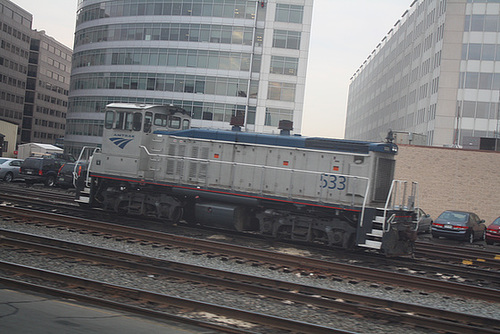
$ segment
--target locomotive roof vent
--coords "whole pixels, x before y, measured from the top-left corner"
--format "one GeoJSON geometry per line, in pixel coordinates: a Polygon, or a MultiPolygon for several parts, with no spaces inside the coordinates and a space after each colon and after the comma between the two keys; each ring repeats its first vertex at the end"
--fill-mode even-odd
{"type": "Polygon", "coordinates": [[[290,131],[293,130],[293,122],[289,120],[280,120],[279,122],[278,129],[282,130],[281,131],[280,134],[283,135],[290,135],[290,131]]]}

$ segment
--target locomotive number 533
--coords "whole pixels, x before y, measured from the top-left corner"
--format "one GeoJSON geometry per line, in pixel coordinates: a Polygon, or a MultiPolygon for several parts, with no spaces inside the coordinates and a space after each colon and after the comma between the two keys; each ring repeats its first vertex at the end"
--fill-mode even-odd
{"type": "Polygon", "coordinates": [[[320,188],[327,188],[332,190],[336,189],[340,191],[345,189],[346,187],[346,177],[332,174],[323,174],[321,175],[320,184],[320,188]]]}

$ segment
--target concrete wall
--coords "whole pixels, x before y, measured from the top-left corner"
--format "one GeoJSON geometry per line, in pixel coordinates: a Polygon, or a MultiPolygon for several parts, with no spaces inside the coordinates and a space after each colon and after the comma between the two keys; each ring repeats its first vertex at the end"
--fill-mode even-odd
{"type": "Polygon", "coordinates": [[[13,123],[1,120],[0,121],[0,133],[4,135],[4,141],[7,141],[8,143],[6,152],[3,152],[1,156],[5,157],[14,158],[15,156],[14,151],[16,150],[17,138],[18,125],[13,123]]]}
{"type": "Polygon", "coordinates": [[[443,210],[458,210],[471,211],[476,213],[489,224],[496,218],[500,216],[500,152],[444,148],[417,146],[399,145],[396,166],[396,179],[418,182],[419,196],[419,206],[435,219],[443,210]]]}

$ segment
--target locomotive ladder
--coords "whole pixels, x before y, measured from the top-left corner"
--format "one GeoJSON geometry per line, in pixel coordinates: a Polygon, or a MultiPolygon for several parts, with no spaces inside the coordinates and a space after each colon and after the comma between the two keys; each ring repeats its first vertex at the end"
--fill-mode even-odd
{"type": "Polygon", "coordinates": [[[392,213],[388,218],[388,213],[395,210],[400,210],[411,211],[415,210],[417,194],[417,183],[412,181],[410,193],[407,197],[408,185],[408,181],[393,180],[387,198],[384,208],[368,209],[363,206],[363,213],[360,222],[359,230],[365,232],[360,234],[357,244],[361,247],[370,248],[379,250],[382,248],[384,233],[389,231],[396,217],[396,213],[392,213]]]}

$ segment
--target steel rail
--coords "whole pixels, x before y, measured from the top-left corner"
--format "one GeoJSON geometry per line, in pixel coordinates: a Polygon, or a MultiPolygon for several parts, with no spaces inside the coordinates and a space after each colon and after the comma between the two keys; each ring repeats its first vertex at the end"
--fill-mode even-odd
{"type": "Polygon", "coordinates": [[[466,248],[447,245],[442,245],[425,242],[418,242],[416,245],[415,256],[421,256],[453,260],[469,265],[476,265],[482,267],[488,267],[495,270],[500,270],[500,252],[489,251],[481,248],[481,250],[468,247],[466,248]]]}
{"type": "Polygon", "coordinates": [[[324,275],[341,276],[369,281],[384,282],[404,287],[422,289],[461,296],[497,302],[500,298],[500,290],[493,289],[422,277],[348,264],[326,261],[303,256],[299,257],[281,253],[218,242],[181,236],[101,222],[51,213],[20,208],[6,207],[0,207],[0,215],[22,217],[31,221],[45,219],[49,225],[59,224],[63,226],[70,227],[90,233],[99,233],[114,236],[134,242],[147,242],[209,252],[229,257],[249,260],[264,264],[276,265],[291,268],[298,271],[307,271],[324,275]]]}
{"type": "Polygon", "coordinates": [[[160,294],[144,290],[131,288],[99,281],[81,278],[73,276],[26,266],[18,265],[0,260],[0,269],[34,277],[38,279],[48,280],[58,282],[72,289],[77,289],[92,290],[106,295],[102,302],[107,302],[106,298],[115,297],[125,298],[134,304],[141,303],[141,304],[154,303],[156,308],[161,307],[174,307],[191,312],[202,311],[212,313],[238,319],[263,326],[305,333],[316,334],[341,333],[353,333],[348,331],[298,321],[229,307],[172,296],[164,294],[160,294]]]}
{"type": "Polygon", "coordinates": [[[264,295],[305,304],[347,312],[373,318],[390,320],[397,319],[401,323],[412,325],[425,326],[438,330],[451,331],[459,333],[500,333],[500,321],[488,318],[443,310],[395,301],[341,292],[299,284],[258,277],[174,262],[162,259],[157,259],[59,240],[0,229],[0,243],[14,247],[34,249],[42,252],[68,256],[80,259],[108,264],[169,277],[174,277],[186,280],[214,284],[231,289],[264,295]]]}

